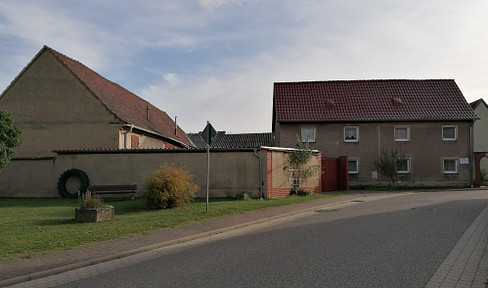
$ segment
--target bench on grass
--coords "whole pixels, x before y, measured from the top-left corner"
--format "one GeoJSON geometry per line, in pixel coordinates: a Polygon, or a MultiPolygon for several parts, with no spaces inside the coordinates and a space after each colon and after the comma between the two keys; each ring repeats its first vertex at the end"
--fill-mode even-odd
{"type": "Polygon", "coordinates": [[[131,194],[131,199],[134,199],[137,188],[137,184],[132,184],[128,185],[100,185],[92,186],[88,187],[88,190],[90,190],[92,194],[102,195],[107,194],[131,194]]]}

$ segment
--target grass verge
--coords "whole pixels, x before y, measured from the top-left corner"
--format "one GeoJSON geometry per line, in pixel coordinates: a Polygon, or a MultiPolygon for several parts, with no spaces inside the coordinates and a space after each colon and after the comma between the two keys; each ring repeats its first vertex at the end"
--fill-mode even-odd
{"type": "Polygon", "coordinates": [[[155,210],[145,208],[145,198],[137,198],[131,201],[129,200],[105,199],[105,204],[115,206],[115,215],[113,221],[94,223],[77,223],[74,219],[75,208],[78,204],[77,199],[41,199],[5,198],[0,200],[0,262],[15,258],[30,257],[60,249],[64,249],[151,231],[193,223],[219,217],[243,213],[254,210],[271,207],[290,204],[327,197],[332,195],[313,195],[305,197],[293,196],[279,199],[261,200],[236,200],[232,198],[211,198],[209,208],[209,213],[205,212],[205,199],[196,199],[187,208],[181,209],[155,210]]]}

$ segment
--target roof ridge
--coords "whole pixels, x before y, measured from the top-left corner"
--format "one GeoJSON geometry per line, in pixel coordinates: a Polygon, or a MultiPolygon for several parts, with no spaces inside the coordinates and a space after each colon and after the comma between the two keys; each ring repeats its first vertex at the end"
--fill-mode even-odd
{"type": "Polygon", "coordinates": [[[392,81],[390,82],[403,81],[407,82],[412,81],[421,81],[425,82],[430,81],[454,81],[454,79],[446,78],[442,78],[434,79],[436,78],[426,79],[418,79],[398,78],[392,78],[388,79],[343,79],[321,80],[313,80],[291,81],[277,81],[273,83],[275,84],[279,84],[290,83],[294,84],[299,83],[314,83],[335,82],[385,82],[392,81]]]}

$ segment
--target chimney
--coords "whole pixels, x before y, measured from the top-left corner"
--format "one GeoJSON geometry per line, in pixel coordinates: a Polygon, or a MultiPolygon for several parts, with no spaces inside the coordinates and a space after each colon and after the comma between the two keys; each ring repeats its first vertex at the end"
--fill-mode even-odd
{"type": "Polygon", "coordinates": [[[149,112],[150,108],[148,104],[146,107],[146,117],[148,121],[149,119],[149,112]]]}
{"type": "Polygon", "coordinates": [[[177,137],[177,116],[175,116],[175,134],[177,137]]]}

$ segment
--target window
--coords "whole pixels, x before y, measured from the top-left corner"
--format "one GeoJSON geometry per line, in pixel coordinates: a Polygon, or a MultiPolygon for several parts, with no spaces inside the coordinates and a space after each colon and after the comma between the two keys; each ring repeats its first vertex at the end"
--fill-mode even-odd
{"type": "Polygon", "coordinates": [[[349,170],[349,174],[358,174],[359,170],[358,168],[359,164],[358,162],[360,162],[357,160],[349,160],[348,163],[349,170]]]}
{"type": "Polygon", "coordinates": [[[394,129],[394,133],[395,141],[409,141],[410,139],[410,127],[408,126],[395,126],[394,129]]]}
{"type": "Polygon", "coordinates": [[[314,127],[301,127],[301,141],[304,142],[314,142],[316,141],[315,136],[316,138],[316,128],[314,127]]]}
{"type": "Polygon", "coordinates": [[[457,126],[442,126],[442,139],[446,141],[452,141],[457,139],[457,126]]]}
{"type": "Polygon", "coordinates": [[[443,169],[444,173],[449,174],[453,174],[458,172],[457,168],[458,166],[458,160],[456,159],[443,159],[443,169]]]}
{"type": "Polygon", "coordinates": [[[399,174],[403,174],[410,173],[410,159],[399,159],[396,161],[396,165],[397,173],[399,174]]]}
{"type": "Polygon", "coordinates": [[[347,142],[358,142],[359,136],[359,127],[355,126],[348,126],[344,127],[344,141],[347,142]]]}

